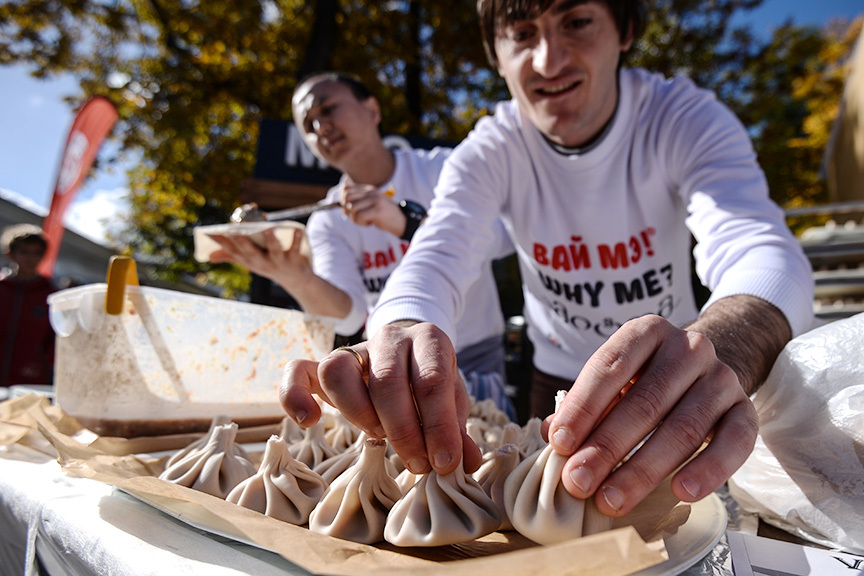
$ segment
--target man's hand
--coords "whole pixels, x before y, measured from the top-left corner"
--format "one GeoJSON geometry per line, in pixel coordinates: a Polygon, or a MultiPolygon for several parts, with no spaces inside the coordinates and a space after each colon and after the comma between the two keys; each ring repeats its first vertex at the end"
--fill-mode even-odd
{"type": "Polygon", "coordinates": [[[547,419],[549,440],[557,452],[570,456],[561,475],[566,491],[579,498],[594,496],[598,509],[607,516],[620,517],[628,512],[673,472],[672,489],[678,499],[689,502],[697,501],[721,486],[752,452],[758,429],[756,412],[735,372],[718,358],[711,340],[699,332],[678,329],[658,316],[645,316],[626,323],[589,359],[557,412],[547,419]],[[613,470],[649,433],[651,437],[617,469],[613,470]],[[632,381],[629,390],[614,404],[620,393],[632,381]],[[711,442],[699,453],[700,448],[709,437],[711,442]]]}
{"type": "Polygon", "coordinates": [[[373,437],[386,437],[408,468],[415,473],[426,473],[432,469],[441,474],[452,472],[463,458],[465,471],[472,472],[480,466],[480,451],[467,434],[465,426],[470,408],[470,400],[456,368],[456,356],[448,337],[432,324],[417,324],[409,327],[385,326],[370,340],[352,347],[363,360],[362,365],[352,353],[337,349],[319,363],[301,360],[290,361],[284,369],[280,392],[280,401],[287,414],[305,427],[315,424],[322,415],[313,393],[340,410],[347,419],[373,437]]]}
{"type": "Polygon", "coordinates": [[[343,212],[356,224],[362,226],[375,226],[400,238],[404,232],[407,220],[398,205],[386,194],[374,186],[350,183],[346,183],[340,190],[340,201],[343,207],[343,212]]]}

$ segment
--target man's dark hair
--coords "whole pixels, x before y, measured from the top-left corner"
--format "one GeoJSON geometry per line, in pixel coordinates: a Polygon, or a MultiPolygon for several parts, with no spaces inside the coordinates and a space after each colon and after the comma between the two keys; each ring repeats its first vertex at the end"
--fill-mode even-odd
{"type": "Polygon", "coordinates": [[[373,96],[372,93],[362,81],[356,76],[340,72],[329,71],[310,74],[302,79],[297,85],[295,89],[295,95],[297,89],[313,81],[328,80],[342,84],[349,88],[349,89],[358,101],[364,101],[373,96]]]}
{"type": "MultiPolygon", "coordinates": [[[[498,60],[495,48],[496,29],[501,26],[522,20],[534,18],[548,10],[556,0],[477,0],[477,10],[481,27],[483,44],[490,64],[497,69],[498,65],[498,60]]],[[[622,42],[626,39],[632,27],[632,32],[634,41],[641,34],[644,23],[644,7],[641,0],[597,0],[609,7],[615,21],[622,42]]]]}

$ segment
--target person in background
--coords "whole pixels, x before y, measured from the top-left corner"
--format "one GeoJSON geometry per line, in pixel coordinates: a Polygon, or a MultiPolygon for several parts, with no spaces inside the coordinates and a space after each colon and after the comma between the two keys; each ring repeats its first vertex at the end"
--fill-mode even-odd
{"type": "Polygon", "coordinates": [[[479,450],[464,432],[468,404],[453,375],[450,339],[484,251],[492,242],[491,224],[500,217],[516,245],[536,375],[531,387],[535,414],[549,415],[557,388],[568,391],[561,407],[544,422],[550,443],[566,459],[561,483],[574,498],[592,498],[607,516],[622,517],[670,475],[673,494],[684,502],[696,502],[721,486],[752,452],[758,429],[757,414],[748,396],[763,382],[786,342],[812,325],[813,278],[809,263],[769,193],[746,130],[725,105],[684,77],[671,79],[620,64],[639,33],[644,11],[640,0],[480,0],[477,7],[489,62],[505,80],[513,99],[499,104],[450,155],[439,180],[429,218],[419,230],[405,259],[392,275],[367,325],[369,341],[352,346],[359,358],[339,352],[316,362],[292,360],[285,368],[279,396],[287,413],[308,427],[321,417],[311,392],[325,397],[372,437],[385,435],[411,471],[449,473],[462,463],[469,472],[479,466],[479,450]],[[691,232],[695,240],[696,270],[712,296],[698,311],[690,282],[691,232]]]}
{"type": "MultiPolygon", "coordinates": [[[[343,173],[340,183],[329,191],[324,202],[340,202],[342,210],[317,211],[309,218],[306,230],[313,254],[311,263],[300,253],[299,230],[291,249],[283,250],[271,232],[266,250],[262,250],[242,236],[213,236],[223,248],[211,256],[211,262],[232,261],[280,284],[301,306],[305,312],[337,318],[336,332],[347,337],[360,331],[390,275],[399,265],[432,200],[434,187],[450,149],[441,147],[430,150],[391,150],[386,147],[379,132],[381,112],[379,102],[357,78],[332,71],[313,75],[299,83],[292,98],[294,121],[308,146],[319,157],[343,173]]],[[[504,322],[491,264],[492,260],[513,253],[513,247],[500,222],[490,225],[496,236],[479,266],[477,278],[465,289],[469,304],[456,323],[457,360],[470,394],[478,400],[490,398],[514,420],[516,411],[505,392],[504,322]]]]}
{"type": "Polygon", "coordinates": [[[13,268],[0,277],[0,340],[2,347],[0,358],[0,386],[6,387],[18,384],[51,384],[53,377],[55,335],[49,321],[47,297],[57,289],[53,281],[38,274],[37,268],[47,249],[47,242],[41,228],[26,223],[6,227],[0,237],[0,247],[2,254],[10,260],[13,268]]]}

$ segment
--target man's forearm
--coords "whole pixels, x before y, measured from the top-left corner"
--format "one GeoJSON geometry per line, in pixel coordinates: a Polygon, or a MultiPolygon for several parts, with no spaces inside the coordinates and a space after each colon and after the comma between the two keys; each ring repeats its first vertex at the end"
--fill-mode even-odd
{"type": "Polygon", "coordinates": [[[754,393],[766,379],[777,357],[791,337],[791,330],[783,313],[767,301],[749,295],[739,295],[720,299],[704,311],[687,329],[707,335],[714,345],[717,357],[735,371],[743,388],[748,395],[754,393]]]}

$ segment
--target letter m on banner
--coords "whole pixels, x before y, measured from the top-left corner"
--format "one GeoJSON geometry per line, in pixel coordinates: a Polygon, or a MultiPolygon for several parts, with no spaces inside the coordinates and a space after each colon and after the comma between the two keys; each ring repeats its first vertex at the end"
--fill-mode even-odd
{"type": "Polygon", "coordinates": [[[63,217],[74,196],[90,169],[101,145],[118,118],[118,114],[113,104],[105,97],[94,97],[87,101],[78,112],[68,135],[60,166],[49,212],[43,221],[42,225],[49,248],[39,267],[39,271],[43,276],[52,277],[64,231],[63,217]]]}

